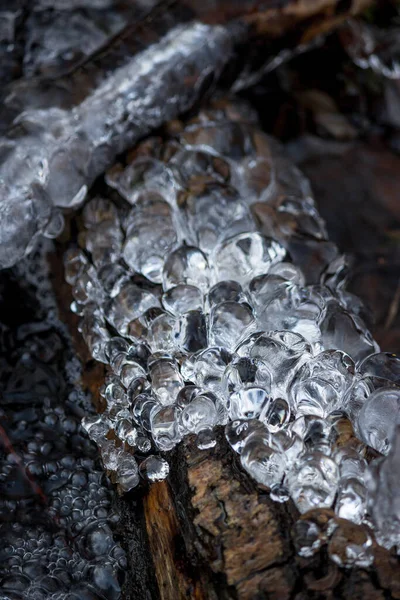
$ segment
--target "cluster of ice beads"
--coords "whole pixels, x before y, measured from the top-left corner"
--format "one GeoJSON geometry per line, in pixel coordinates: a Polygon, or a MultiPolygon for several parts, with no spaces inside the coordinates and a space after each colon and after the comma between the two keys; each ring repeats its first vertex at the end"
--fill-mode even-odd
{"type": "MultiPolygon", "coordinates": [[[[119,192],[108,194],[116,200],[96,196],[85,205],[79,247],[71,248],[66,257],[66,278],[73,287],[73,310],[82,316],[81,330],[94,358],[110,365],[103,390],[104,413],[84,420],[84,426],[101,451],[105,467],[111,471],[124,491],[137,486],[141,473],[151,481],[167,476],[168,464],[156,452],[172,450],[186,435],[194,435],[199,449],[215,446],[214,427],[224,425],[228,442],[240,456],[241,466],[279,502],[291,498],[302,513],[316,507],[333,507],[339,516],[361,524],[367,518],[375,522],[379,539],[388,547],[399,541],[399,510],[394,500],[387,503],[387,519],[396,523],[389,534],[374,503],[397,460],[393,434],[399,419],[399,359],[381,352],[362,321],[360,301],[345,291],[346,263],[327,239],[324,225],[315,207],[307,180],[284,156],[276,142],[262,133],[247,106],[218,101],[187,123],[173,122],[167,136],[146,139],[128,156],[126,164],[114,167],[106,176],[107,184],[119,192]],[[386,455],[374,474],[365,460],[366,443],[386,455]]],[[[392,482],[385,494],[395,494],[400,485],[392,482]]]]}

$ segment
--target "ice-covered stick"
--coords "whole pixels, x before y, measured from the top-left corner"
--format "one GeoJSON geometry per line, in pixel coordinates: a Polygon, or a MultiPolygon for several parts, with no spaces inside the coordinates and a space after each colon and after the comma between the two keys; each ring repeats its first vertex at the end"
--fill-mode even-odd
{"type": "MultiPolygon", "coordinates": [[[[200,11],[197,3],[187,0],[177,4],[194,19],[199,16],[208,24],[194,20],[180,24],[176,25],[145,49],[136,53],[125,65],[115,70],[77,106],[68,110],[53,108],[23,112],[16,120],[12,131],[0,141],[0,156],[4,159],[0,169],[0,268],[9,267],[27,253],[41,233],[53,237],[62,229],[62,215],[54,207],[73,208],[80,204],[93,180],[103,172],[116,156],[154,128],[192,107],[210,82],[217,79],[231,58],[237,45],[263,35],[273,39],[295,29],[297,24],[312,18],[336,24],[335,9],[339,4],[336,0],[326,0],[314,3],[301,3],[285,0],[279,9],[262,7],[262,3],[245,1],[238,12],[224,2],[206,3],[200,11]],[[242,17],[232,22],[227,19],[242,17]]],[[[309,28],[301,28],[300,42],[304,41],[321,31],[320,25],[311,26],[311,33],[305,35],[309,28]]],[[[349,9],[352,14],[367,4],[370,0],[356,0],[349,9]]]]}

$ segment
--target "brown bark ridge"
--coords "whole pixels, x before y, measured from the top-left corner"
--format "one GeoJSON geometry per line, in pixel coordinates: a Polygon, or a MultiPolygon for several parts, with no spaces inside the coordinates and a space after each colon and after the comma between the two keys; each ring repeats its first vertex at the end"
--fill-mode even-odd
{"type": "MultiPolygon", "coordinates": [[[[308,559],[298,556],[295,549],[294,525],[299,516],[292,502],[278,504],[270,499],[268,491],[255,483],[242,470],[236,456],[230,449],[221,429],[215,449],[199,451],[189,436],[168,457],[171,469],[169,479],[142,488],[116,499],[121,517],[119,528],[122,543],[128,555],[128,565],[122,599],[169,600],[293,600],[313,599],[376,600],[400,599],[400,559],[374,543],[374,563],[368,568],[341,568],[330,559],[329,552],[341,555],[348,544],[363,535],[363,527],[336,518],[337,527],[333,536],[324,538],[318,552],[308,559]]],[[[92,360],[77,330],[77,318],[68,310],[71,299],[69,286],[64,282],[61,247],[58,252],[50,256],[51,271],[62,320],[68,324],[78,353],[84,364],[83,384],[92,394],[95,405],[100,400],[99,389],[104,380],[104,366],[92,360]]],[[[335,516],[331,510],[318,509],[300,517],[314,520],[322,529],[335,516]]]]}

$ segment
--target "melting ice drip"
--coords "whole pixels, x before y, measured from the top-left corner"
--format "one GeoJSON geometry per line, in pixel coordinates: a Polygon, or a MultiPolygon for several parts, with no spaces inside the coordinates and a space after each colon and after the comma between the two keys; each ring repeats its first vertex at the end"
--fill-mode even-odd
{"type": "MultiPolygon", "coordinates": [[[[214,427],[224,425],[227,441],[240,456],[242,467],[259,483],[270,488],[272,499],[281,502],[291,498],[301,513],[317,507],[333,507],[337,515],[358,523],[373,522],[379,542],[388,547],[400,543],[400,519],[396,495],[399,491],[399,435],[395,436],[400,404],[400,360],[380,351],[364,325],[360,301],[344,290],[344,262],[327,238],[324,225],[315,208],[308,182],[282,154],[276,142],[261,133],[247,106],[218,103],[185,124],[173,122],[169,139],[147,138],[128,157],[126,166],[113,167],[105,181],[125,199],[94,198],[84,206],[80,248],[71,248],[66,257],[66,278],[73,287],[73,310],[82,316],[81,330],[94,358],[110,366],[102,393],[105,409],[100,415],[84,418],[84,428],[100,448],[105,468],[111,471],[123,491],[138,486],[141,474],[151,481],[167,477],[169,466],[157,451],[171,451],[186,435],[193,435],[200,449],[215,446],[214,427]],[[367,443],[385,456],[368,466],[365,457],[367,443]],[[346,443],[337,443],[343,426],[358,436],[348,434],[346,443]]],[[[364,546],[352,560],[364,565],[369,562],[364,546]]]]}

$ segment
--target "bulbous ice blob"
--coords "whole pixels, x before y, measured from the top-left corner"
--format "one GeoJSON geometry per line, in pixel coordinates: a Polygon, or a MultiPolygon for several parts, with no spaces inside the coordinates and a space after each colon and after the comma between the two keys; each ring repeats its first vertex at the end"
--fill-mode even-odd
{"type": "Polygon", "coordinates": [[[235,188],[214,181],[211,185],[205,185],[198,192],[191,189],[185,200],[184,207],[187,223],[194,236],[195,244],[205,252],[210,253],[217,243],[236,234],[253,230],[255,225],[247,205],[243,202],[235,188]]]}
{"type": "Polygon", "coordinates": [[[206,255],[198,248],[191,246],[181,246],[170,254],[165,260],[163,270],[162,281],[164,290],[167,291],[171,288],[180,284],[191,285],[196,286],[203,291],[207,290],[210,284],[211,278],[211,273],[206,255]]]}
{"type": "Polygon", "coordinates": [[[253,386],[251,387],[244,387],[231,394],[228,401],[229,417],[234,420],[241,419],[251,419],[259,417],[264,406],[271,399],[265,389],[253,386]]]}
{"type": "Polygon", "coordinates": [[[357,364],[369,355],[379,350],[378,344],[374,341],[370,333],[361,319],[342,308],[338,301],[332,300],[327,303],[325,316],[320,325],[322,336],[323,347],[341,350],[350,355],[357,364]]]}
{"type": "Polygon", "coordinates": [[[255,328],[255,319],[251,308],[247,305],[235,302],[224,302],[213,307],[210,315],[209,336],[211,345],[224,347],[233,352],[238,344],[252,332],[255,328]]]}
{"type": "Polygon", "coordinates": [[[109,301],[104,310],[105,317],[114,328],[122,335],[126,335],[129,323],[133,320],[138,318],[146,312],[150,308],[159,307],[159,299],[152,293],[142,289],[130,282],[124,286],[116,297],[109,301]]]}
{"type": "Polygon", "coordinates": [[[198,434],[202,431],[212,429],[218,422],[218,415],[216,406],[211,397],[204,394],[200,394],[195,397],[183,410],[180,416],[180,421],[185,432],[198,434]]]}
{"type": "Polygon", "coordinates": [[[358,419],[358,431],[361,437],[364,442],[383,454],[388,454],[396,426],[400,424],[400,388],[384,387],[373,392],[365,402],[361,409],[358,419]]]}
{"type": "Polygon", "coordinates": [[[127,452],[122,452],[118,460],[117,473],[117,481],[120,486],[124,492],[128,492],[139,484],[139,473],[137,463],[134,456],[127,452]]]}
{"type": "Polygon", "coordinates": [[[243,448],[247,438],[253,434],[265,434],[265,425],[257,419],[236,419],[228,422],[225,428],[225,436],[228,442],[236,453],[241,454],[243,448]]]}
{"type": "Polygon", "coordinates": [[[305,362],[311,358],[311,347],[301,335],[293,332],[283,331],[277,331],[263,334],[258,336],[250,350],[250,357],[262,360],[270,370],[272,379],[271,386],[271,393],[272,397],[281,397],[287,400],[288,394],[288,387],[296,372],[305,362]]]}
{"type": "Polygon", "coordinates": [[[303,513],[314,508],[328,508],[332,506],[336,493],[339,477],[339,469],[333,460],[327,456],[318,452],[314,452],[309,454],[305,454],[299,458],[298,462],[292,467],[287,477],[287,484],[292,498],[299,511],[303,513]]]}
{"type": "Polygon", "coordinates": [[[195,382],[199,387],[218,392],[218,391],[222,390],[223,385],[222,380],[226,367],[232,359],[232,354],[225,349],[218,347],[208,347],[208,348],[200,352],[196,355],[193,367],[193,375],[195,379],[195,382]]]}
{"type": "Polygon", "coordinates": [[[153,455],[150,455],[144,460],[140,463],[139,470],[140,475],[146,480],[150,482],[154,482],[164,480],[168,476],[169,472],[169,466],[166,460],[161,457],[153,455]]]}
{"type": "Polygon", "coordinates": [[[286,262],[279,262],[272,265],[269,271],[269,275],[276,275],[301,286],[305,286],[305,279],[303,274],[300,268],[292,263],[286,262]]]}
{"type": "Polygon", "coordinates": [[[169,253],[177,242],[177,238],[172,217],[171,207],[157,194],[153,193],[141,198],[132,209],[129,216],[123,255],[126,262],[134,271],[141,273],[152,282],[161,283],[165,256],[169,253]]]}
{"type": "Polygon", "coordinates": [[[321,337],[320,329],[318,324],[322,314],[324,305],[323,299],[319,295],[307,288],[303,288],[276,275],[267,274],[254,278],[250,283],[249,288],[257,317],[258,327],[267,330],[286,330],[299,333],[312,344],[319,344],[321,337]]]}
{"type": "Polygon", "coordinates": [[[343,404],[345,394],[352,384],[354,379],[355,366],[353,360],[343,352],[335,350],[326,350],[307,362],[297,373],[291,385],[290,392],[290,400],[298,414],[313,414],[324,416],[340,408],[343,404]]]}
{"type": "Polygon", "coordinates": [[[359,370],[363,377],[371,377],[369,378],[384,380],[395,384],[400,385],[400,358],[395,354],[384,352],[369,355],[360,365],[359,370]]]}
{"type": "Polygon", "coordinates": [[[346,395],[345,402],[345,408],[355,427],[358,434],[358,417],[361,409],[367,398],[375,391],[383,387],[400,386],[400,360],[396,355],[389,353],[382,352],[370,355],[362,361],[359,367],[357,379],[352,387],[346,395]]]}
{"type": "Polygon", "coordinates": [[[279,484],[283,479],[287,465],[286,455],[274,448],[270,444],[269,436],[255,433],[246,439],[240,457],[241,463],[244,469],[259,483],[271,488],[274,484],[279,484]]]}
{"type": "Polygon", "coordinates": [[[337,497],[335,505],[335,513],[340,517],[346,519],[355,523],[360,524],[365,516],[367,508],[367,501],[368,493],[365,485],[358,478],[346,478],[340,480],[337,493],[337,497]]]}
{"type": "Polygon", "coordinates": [[[179,316],[191,310],[203,310],[203,296],[200,289],[198,287],[191,285],[180,284],[169,289],[162,297],[162,304],[166,310],[176,316],[179,316]]]}
{"type": "Polygon", "coordinates": [[[291,413],[289,403],[285,399],[279,398],[272,399],[264,405],[259,417],[260,421],[265,424],[269,431],[275,432],[285,426],[289,421],[291,413]]]}
{"type": "Polygon", "coordinates": [[[367,482],[369,492],[368,505],[369,512],[376,529],[376,536],[380,544],[387,548],[400,545],[400,427],[398,424],[393,433],[391,446],[387,456],[372,463],[370,472],[367,482]]]}
{"type": "Polygon", "coordinates": [[[173,359],[161,357],[162,358],[156,358],[149,363],[149,372],[152,384],[153,392],[160,403],[166,406],[173,404],[176,400],[177,395],[180,389],[184,386],[184,382],[179,370],[178,366],[173,359]]]}
{"type": "Polygon", "coordinates": [[[176,346],[173,334],[174,328],[177,320],[168,313],[162,313],[151,322],[147,336],[148,342],[153,352],[169,352],[173,353],[176,349],[176,346]]]}
{"type": "Polygon", "coordinates": [[[283,259],[286,253],[285,249],[277,242],[256,232],[238,234],[215,248],[213,259],[213,263],[217,271],[219,280],[234,280],[244,285],[248,283],[252,278],[267,272],[271,265],[283,259]]]}
{"type": "Polygon", "coordinates": [[[158,448],[163,451],[171,451],[182,438],[179,429],[179,418],[181,410],[173,406],[160,406],[158,405],[153,408],[150,415],[151,429],[152,436],[155,443],[158,448]]]}
{"type": "Polygon", "coordinates": [[[248,300],[241,286],[237,281],[230,280],[228,281],[221,281],[215,284],[209,291],[207,295],[207,303],[210,309],[216,305],[225,302],[234,302],[238,303],[243,302],[247,302],[248,300]]]}
{"type": "Polygon", "coordinates": [[[271,374],[267,366],[263,361],[246,357],[239,357],[233,359],[224,372],[223,381],[225,395],[227,396],[244,388],[253,387],[261,387],[270,393],[271,385],[271,374]]]}
{"type": "Polygon", "coordinates": [[[207,328],[205,314],[199,310],[190,310],[177,319],[173,332],[173,340],[179,350],[183,352],[192,353],[199,351],[207,346],[207,328]]]}

